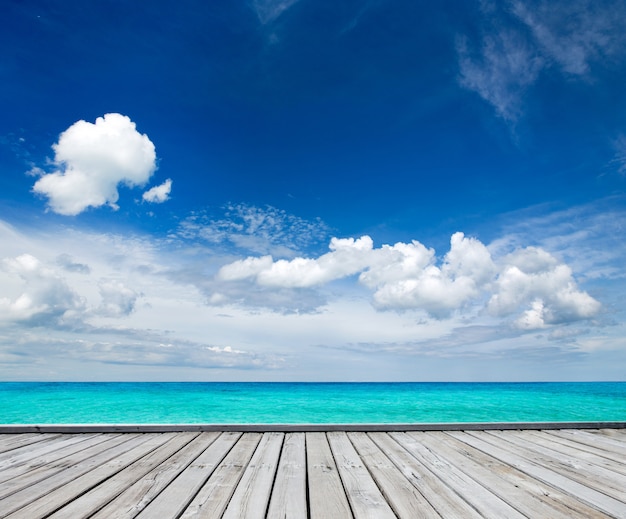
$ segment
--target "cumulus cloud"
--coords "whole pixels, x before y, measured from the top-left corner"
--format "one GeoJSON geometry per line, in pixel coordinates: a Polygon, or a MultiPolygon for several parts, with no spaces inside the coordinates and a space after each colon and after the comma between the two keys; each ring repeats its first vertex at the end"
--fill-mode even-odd
{"type": "Polygon", "coordinates": [[[36,325],[64,325],[73,322],[84,312],[86,305],[84,299],[72,290],[63,279],[33,256],[29,254],[24,254],[13,258],[4,259],[3,264],[5,271],[21,278],[23,285],[21,293],[15,298],[0,297],[0,306],[6,319],[18,321],[26,321],[36,325]]]}
{"type": "Polygon", "coordinates": [[[167,179],[164,183],[157,186],[155,186],[144,192],[142,197],[144,201],[152,203],[163,203],[169,199],[169,195],[171,191],[172,181],[171,179],[167,179]]]}
{"type": "Polygon", "coordinates": [[[495,290],[488,304],[489,311],[497,315],[509,315],[524,305],[531,306],[515,321],[518,327],[526,329],[538,329],[550,324],[569,322],[590,318],[597,314],[600,308],[600,303],[587,294],[577,288],[571,269],[566,265],[560,263],[548,253],[535,247],[529,247],[518,251],[504,258],[501,271],[495,283],[495,290]]]}
{"type": "Polygon", "coordinates": [[[53,162],[56,169],[52,172],[41,176],[33,186],[33,192],[48,197],[48,204],[51,210],[61,215],[76,215],[91,207],[109,206],[116,209],[119,197],[118,185],[123,184],[131,187],[144,185],[156,169],[156,155],[154,145],[146,135],[138,132],[135,124],[126,116],[115,113],[110,113],[96,119],[95,124],[82,120],[75,123],[60,135],[58,142],[53,145],[55,156],[53,162]]]}
{"type": "Polygon", "coordinates": [[[107,281],[102,281],[98,284],[101,297],[101,304],[97,311],[98,314],[109,317],[117,317],[126,316],[133,312],[138,296],[135,291],[127,287],[122,283],[118,281],[107,281]]]}
{"type": "Polygon", "coordinates": [[[503,258],[494,259],[486,246],[478,240],[457,232],[451,236],[449,252],[438,262],[435,251],[416,241],[375,247],[370,237],[344,239],[332,238],[329,252],[316,258],[274,259],[270,256],[250,257],[224,265],[217,273],[217,279],[222,282],[247,280],[267,289],[310,288],[358,274],[358,281],[373,292],[373,306],[383,310],[421,310],[436,318],[445,318],[467,306],[487,308],[491,314],[506,317],[518,314],[516,324],[519,328],[534,329],[548,325],[591,318],[599,312],[600,304],[585,292],[578,289],[570,268],[542,249],[531,247],[519,249],[503,258]]]}

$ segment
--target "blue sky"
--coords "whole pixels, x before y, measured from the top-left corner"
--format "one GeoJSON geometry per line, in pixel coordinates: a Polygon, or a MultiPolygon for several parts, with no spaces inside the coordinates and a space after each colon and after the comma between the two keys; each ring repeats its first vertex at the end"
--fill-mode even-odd
{"type": "Polygon", "coordinates": [[[626,6],[623,1],[492,1],[460,2],[267,0],[220,2],[6,2],[2,21],[0,78],[0,379],[18,380],[626,380],[626,270],[626,94],[626,6]]]}

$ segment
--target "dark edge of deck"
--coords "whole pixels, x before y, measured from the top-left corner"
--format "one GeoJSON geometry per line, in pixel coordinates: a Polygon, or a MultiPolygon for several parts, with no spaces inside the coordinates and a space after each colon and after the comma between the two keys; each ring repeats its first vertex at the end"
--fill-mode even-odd
{"type": "Polygon", "coordinates": [[[125,432],[132,433],[175,432],[205,432],[209,431],[230,432],[322,432],[336,431],[357,432],[394,432],[417,431],[456,431],[479,430],[541,430],[564,429],[626,429],[626,421],[596,421],[594,422],[486,422],[420,423],[390,423],[308,424],[0,424],[0,434],[29,433],[98,433],[125,432]]]}

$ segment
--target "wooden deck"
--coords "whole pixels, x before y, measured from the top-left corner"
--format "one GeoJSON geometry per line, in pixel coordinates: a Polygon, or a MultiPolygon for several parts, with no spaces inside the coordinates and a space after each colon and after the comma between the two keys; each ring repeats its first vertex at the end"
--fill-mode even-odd
{"type": "Polygon", "coordinates": [[[213,431],[109,433],[97,432],[0,434],[0,518],[110,519],[125,518],[310,518],[319,519],[366,518],[498,518],[626,518],[626,429],[558,429],[554,430],[476,430],[384,432],[331,431],[325,432],[259,432],[213,431]]]}

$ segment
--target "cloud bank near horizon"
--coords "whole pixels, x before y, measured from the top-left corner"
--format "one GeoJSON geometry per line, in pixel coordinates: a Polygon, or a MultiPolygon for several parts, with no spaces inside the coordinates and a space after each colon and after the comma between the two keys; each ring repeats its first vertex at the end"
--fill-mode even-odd
{"type": "Polygon", "coordinates": [[[215,277],[222,282],[239,282],[246,280],[269,291],[274,289],[315,288],[351,276],[357,276],[358,282],[373,292],[373,306],[380,310],[421,310],[438,319],[449,318],[453,313],[478,306],[484,308],[490,315],[507,318],[516,314],[515,326],[527,330],[543,328],[551,324],[570,322],[593,318],[601,309],[600,303],[577,286],[571,268],[541,248],[531,246],[518,249],[499,258],[493,258],[488,248],[480,241],[458,232],[451,236],[450,249],[439,263],[434,251],[415,240],[410,243],[398,243],[375,248],[370,236],[344,239],[332,238],[329,247],[331,251],[316,258],[274,259],[271,255],[251,256],[222,266],[215,277]]]}

